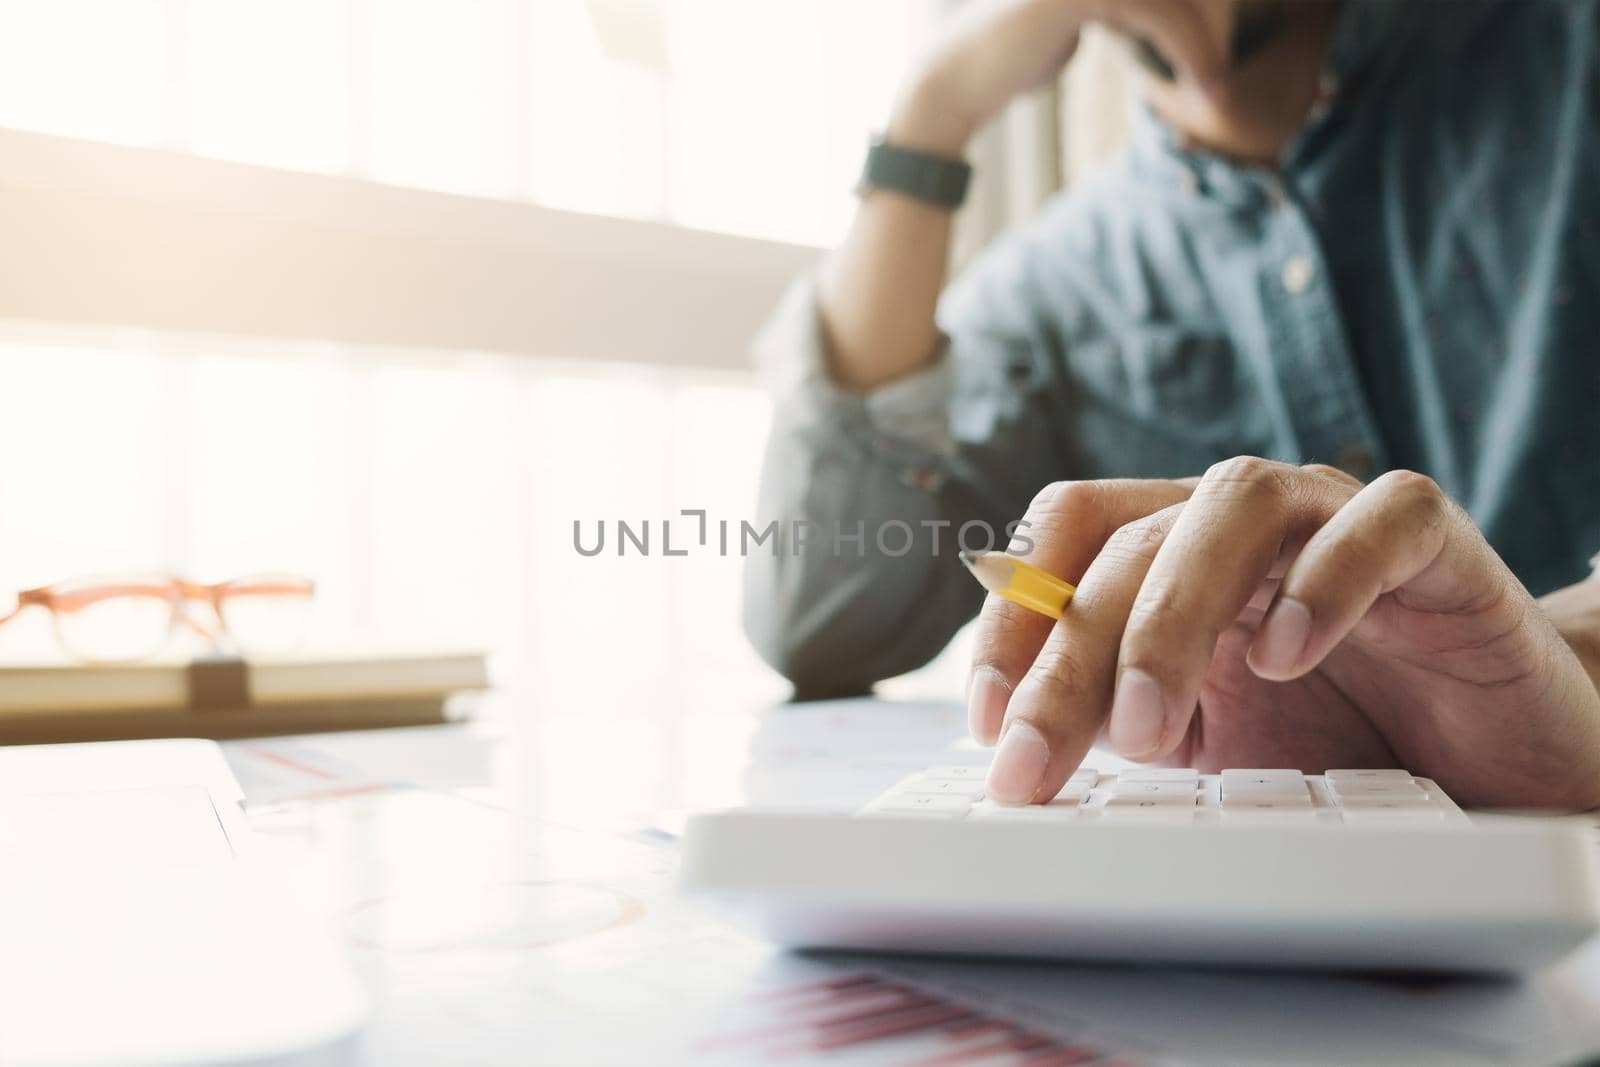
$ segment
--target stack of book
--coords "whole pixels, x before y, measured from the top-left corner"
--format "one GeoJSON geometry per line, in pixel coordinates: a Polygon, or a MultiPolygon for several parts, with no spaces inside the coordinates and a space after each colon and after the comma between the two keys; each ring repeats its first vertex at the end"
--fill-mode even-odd
{"type": "Polygon", "coordinates": [[[253,660],[227,659],[111,665],[0,665],[0,744],[183,736],[219,738],[438,723],[461,716],[467,706],[462,694],[488,687],[485,656],[479,652],[301,656],[253,660]]]}

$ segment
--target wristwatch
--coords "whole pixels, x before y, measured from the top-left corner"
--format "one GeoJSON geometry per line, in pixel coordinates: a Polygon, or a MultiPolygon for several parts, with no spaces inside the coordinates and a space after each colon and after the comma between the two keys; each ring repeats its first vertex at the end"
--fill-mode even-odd
{"type": "Polygon", "coordinates": [[[953,159],[895,145],[879,137],[870,145],[859,186],[861,190],[879,189],[896,192],[936,206],[953,210],[960,207],[966,198],[972,175],[972,166],[963,160],[953,159]]]}

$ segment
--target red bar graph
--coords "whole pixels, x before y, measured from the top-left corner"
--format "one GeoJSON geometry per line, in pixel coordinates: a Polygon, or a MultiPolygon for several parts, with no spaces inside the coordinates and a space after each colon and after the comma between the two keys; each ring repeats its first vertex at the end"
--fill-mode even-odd
{"type": "Polygon", "coordinates": [[[901,1067],[1144,1067],[1143,1062],[1122,1052],[1083,1043],[1067,1042],[907,982],[874,974],[858,973],[763,992],[750,998],[750,1010],[741,1025],[703,1040],[697,1050],[715,1061],[719,1054],[745,1062],[829,1062],[835,1056],[873,1047],[872,1062],[901,1067]]]}

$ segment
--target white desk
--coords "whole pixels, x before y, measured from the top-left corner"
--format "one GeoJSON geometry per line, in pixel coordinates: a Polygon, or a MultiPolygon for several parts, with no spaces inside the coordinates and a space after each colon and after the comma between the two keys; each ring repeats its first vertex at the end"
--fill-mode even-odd
{"type": "Polygon", "coordinates": [[[860,803],[909,770],[951,758],[948,746],[965,732],[962,710],[946,706],[841,705],[762,709],[744,696],[706,692],[645,706],[589,701],[579,710],[500,698],[487,719],[471,725],[228,743],[227,752],[254,806],[251,819],[272,850],[293,867],[300,892],[347,944],[380,1003],[358,1063],[391,1067],[446,1064],[759,1063],[782,1051],[790,1064],[1065,1064],[1081,1048],[1094,1048],[1128,1064],[1550,1064],[1599,1051],[1600,1000],[1600,944],[1531,984],[1415,981],[790,956],[738,936],[675,902],[667,892],[676,855],[671,838],[651,829],[664,811],[738,801],[806,798],[846,808],[860,803]],[[836,1050],[817,1051],[820,994],[789,993],[799,984],[838,979],[865,999],[920,998],[904,1034],[835,1026],[836,1050]]]}

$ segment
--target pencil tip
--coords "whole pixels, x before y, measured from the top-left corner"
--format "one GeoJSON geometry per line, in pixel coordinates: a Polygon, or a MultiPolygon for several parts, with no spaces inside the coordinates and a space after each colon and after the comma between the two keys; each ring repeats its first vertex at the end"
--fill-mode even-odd
{"type": "Polygon", "coordinates": [[[982,553],[963,550],[959,552],[959,557],[961,561],[966,567],[970,568],[974,567],[982,553]]]}

